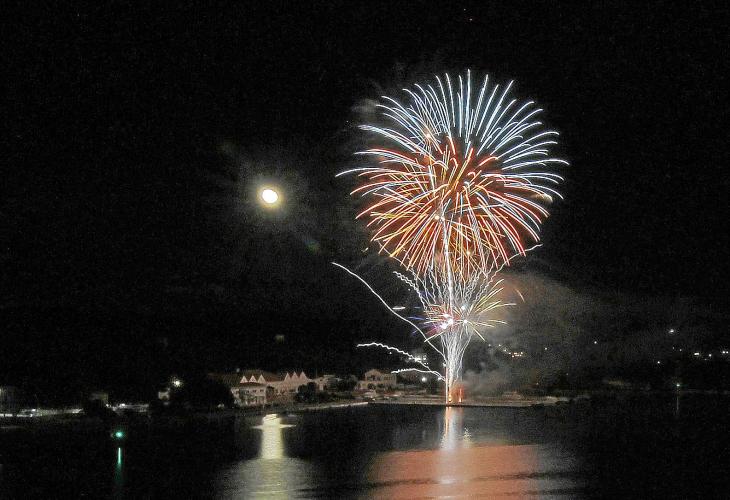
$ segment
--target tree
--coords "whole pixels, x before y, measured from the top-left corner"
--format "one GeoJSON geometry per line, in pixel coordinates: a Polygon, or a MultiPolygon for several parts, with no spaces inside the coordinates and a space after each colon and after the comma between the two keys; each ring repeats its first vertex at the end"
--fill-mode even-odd
{"type": "Polygon", "coordinates": [[[334,390],[339,391],[352,391],[355,387],[357,385],[357,381],[351,378],[346,378],[338,381],[334,383],[334,390]]]}
{"type": "Polygon", "coordinates": [[[317,394],[317,388],[318,390],[317,383],[311,382],[307,384],[299,386],[295,399],[298,402],[302,402],[313,403],[318,401],[317,394]]]}

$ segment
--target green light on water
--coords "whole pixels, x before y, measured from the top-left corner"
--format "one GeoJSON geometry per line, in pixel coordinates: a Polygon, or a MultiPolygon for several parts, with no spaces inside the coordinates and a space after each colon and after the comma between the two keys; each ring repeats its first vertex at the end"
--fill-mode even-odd
{"type": "Polygon", "coordinates": [[[121,430],[117,430],[116,432],[115,430],[114,437],[117,439],[123,439],[124,437],[125,436],[123,431],[121,430]]]}
{"type": "Polygon", "coordinates": [[[117,452],[117,465],[119,468],[122,464],[122,448],[120,447],[118,447],[117,452]]]}

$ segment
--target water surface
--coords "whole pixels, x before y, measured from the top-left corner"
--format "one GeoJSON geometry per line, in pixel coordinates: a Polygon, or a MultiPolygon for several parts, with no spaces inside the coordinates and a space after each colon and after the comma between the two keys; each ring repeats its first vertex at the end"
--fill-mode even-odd
{"type": "Polygon", "coordinates": [[[0,441],[0,498],[22,498],[320,498],[527,497],[540,498],[726,498],[730,449],[728,399],[719,396],[629,397],[551,408],[454,408],[403,406],[370,406],[303,413],[206,420],[183,419],[130,425],[128,441],[118,448],[103,429],[58,431],[54,436],[36,432],[21,439],[0,441]]]}

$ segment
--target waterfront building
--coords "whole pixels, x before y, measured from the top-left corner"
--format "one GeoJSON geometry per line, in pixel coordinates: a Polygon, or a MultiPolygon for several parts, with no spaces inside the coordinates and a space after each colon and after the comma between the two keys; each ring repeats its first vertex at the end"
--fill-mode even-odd
{"type": "Polygon", "coordinates": [[[300,386],[305,386],[314,380],[310,378],[302,371],[298,374],[295,372],[285,374],[283,380],[277,383],[273,386],[275,390],[277,390],[278,394],[296,394],[300,386]]]}
{"type": "Polygon", "coordinates": [[[395,374],[376,369],[372,369],[365,372],[362,379],[358,381],[357,389],[362,390],[389,389],[395,389],[397,382],[397,378],[395,374]]]}
{"type": "Polygon", "coordinates": [[[341,379],[336,376],[332,374],[325,374],[319,377],[315,377],[313,380],[317,385],[319,391],[323,391],[328,389],[332,389],[341,379]]]}
{"type": "Polygon", "coordinates": [[[261,397],[266,403],[275,400],[286,400],[291,398],[298,392],[299,388],[313,382],[321,389],[323,381],[309,378],[302,370],[298,374],[296,371],[279,373],[277,374],[261,370],[245,370],[233,373],[210,373],[209,378],[220,381],[230,389],[237,405],[261,404],[261,397]],[[249,400],[260,401],[255,403],[248,403],[249,400]]]}
{"type": "Polygon", "coordinates": [[[233,393],[236,404],[240,406],[263,405],[267,403],[267,386],[256,382],[245,382],[238,385],[233,393]]]}

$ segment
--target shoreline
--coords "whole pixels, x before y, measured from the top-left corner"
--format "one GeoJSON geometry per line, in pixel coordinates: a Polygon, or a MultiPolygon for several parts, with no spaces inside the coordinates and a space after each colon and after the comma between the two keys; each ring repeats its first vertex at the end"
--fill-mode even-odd
{"type": "MultiPolygon", "coordinates": [[[[441,400],[418,399],[408,400],[396,400],[374,401],[368,404],[379,405],[410,406],[410,405],[429,406],[452,407],[475,407],[506,408],[526,408],[533,407],[554,406],[571,403],[572,399],[565,397],[546,397],[544,398],[530,398],[518,399],[496,398],[477,400],[468,400],[460,402],[456,402],[446,403],[441,400]]],[[[580,398],[586,400],[589,398],[580,398]]]]}
{"type": "MultiPolygon", "coordinates": [[[[420,397],[408,396],[396,399],[365,400],[342,400],[313,404],[291,403],[287,404],[213,410],[187,410],[180,413],[149,413],[145,411],[125,416],[117,414],[118,420],[138,419],[156,421],[172,419],[203,418],[211,420],[240,417],[265,415],[271,413],[292,414],[370,406],[426,406],[441,407],[534,408],[564,406],[585,403],[595,399],[614,398],[618,399],[662,395],[676,397],[696,395],[723,397],[730,396],[730,391],[701,390],[683,389],[679,391],[600,391],[593,392],[587,391],[580,394],[572,395],[508,398],[496,396],[450,403],[445,403],[441,397],[420,397]]],[[[95,419],[86,416],[78,410],[42,409],[38,414],[31,416],[8,414],[0,414],[0,430],[7,431],[14,428],[30,428],[47,424],[56,424],[77,425],[84,421],[95,419]]]]}

